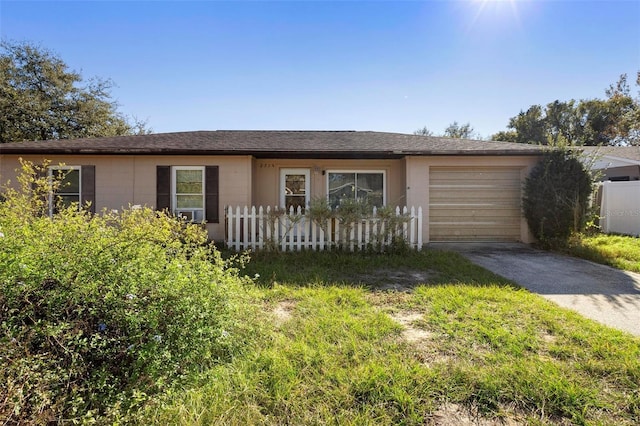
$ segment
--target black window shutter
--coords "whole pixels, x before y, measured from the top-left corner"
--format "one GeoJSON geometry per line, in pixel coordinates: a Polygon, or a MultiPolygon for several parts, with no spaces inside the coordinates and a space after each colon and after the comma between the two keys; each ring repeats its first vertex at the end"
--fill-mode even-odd
{"type": "Polygon", "coordinates": [[[157,166],[156,191],[156,210],[160,211],[165,210],[171,211],[171,170],[170,166],[157,166]]]}
{"type": "Polygon", "coordinates": [[[92,213],[95,213],[95,165],[81,165],[81,184],[82,186],[80,190],[81,199],[80,201],[82,206],[84,206],[88,203],[90,203],[89,211],[92,213]]]}
{"type": "Polygon", "coordinates": [[[206,202],[205,203],[206,221],[210,223],[219,223],[219,166],[206,166],[205,173],[205,192],[206,190],[205,198],[206,202]]]}

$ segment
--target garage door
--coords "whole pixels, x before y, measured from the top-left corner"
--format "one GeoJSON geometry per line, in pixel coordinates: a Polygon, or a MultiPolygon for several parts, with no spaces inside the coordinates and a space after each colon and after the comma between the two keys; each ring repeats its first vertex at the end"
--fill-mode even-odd
{"type": "Polygon", "coordinates": [[[520,241],[521,195],[520,168],[475,167],[471,168],[449,167],[431,167],[430,172],[429,195],[429,228],[431,241],[520,241]]]}

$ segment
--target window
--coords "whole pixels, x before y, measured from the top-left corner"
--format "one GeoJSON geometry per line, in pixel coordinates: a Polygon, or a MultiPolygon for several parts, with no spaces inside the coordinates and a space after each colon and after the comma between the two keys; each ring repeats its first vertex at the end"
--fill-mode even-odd
{"type": "Polygon", "coordinates": [[[176,216],[182,217],[189,221],[200,222],[204,221],[205,193],[204,191],[205,187],[204,181],[205,173],[204,167],[198,166],[181,166],[172,168],[172,179],[173,211],[176,216]]]}
{"type": "Polygon", "coordinates": [[[55,191],[50,194],[49,205],[49,215],[57,213],[58,207],[68,207],[75,203],[80,207],[81,199],[81,175],[79,166],[56,166],[49,168],[49,175],[50,179],[59,179],[59,185],[55,191]]]}
{"type": "Polygon", "coordinates": [[[58,189],[50,195],[48,202],[49,206],[49,214],[52,215],[57,212],[57,206],[62,206],[67,207],[74,203],[92,213],[95,213],[95,165],[83,165],[81,166],[55,166],[49,167],[48,172],[50,179],[56,178],[61,179],[58,189]]]}
{"type": "Polygon", "coordinates": [[[328,171],[328,199],[329,203],[332,208],[338,207],[344,200],[357,200],[368,203],[372,206],[380,207],[385,204],[385,173],[382,171],[328,171]]]}
{"type": "Polygon", "coordinates": [[[156,170],[156,209],[160,211],[169,211],[175,214],[197,222],[205,220],[209,223],[219,223],[219,166],[173,166],[157,165],[156,170]]]}
{"type": "Polygon", "coordinates": [[[310,181],[310,169],[297,168],[295,169],[281,169],[280,174],[280,206],[284,207],[288,211],[292,206],[295,212],[299,207],[303,212],[309,203],[310,181]]]}

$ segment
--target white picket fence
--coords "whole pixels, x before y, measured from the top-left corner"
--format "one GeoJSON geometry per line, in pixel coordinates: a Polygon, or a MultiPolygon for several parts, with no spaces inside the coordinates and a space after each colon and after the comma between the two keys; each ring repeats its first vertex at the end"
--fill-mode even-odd
{"type": "Polygon", "coordinates": [[[422,236],[422,207],[396,208],[394,217],[381,217],[375,207],[372,216],[352,223],[346,223],[338,217],[334,217],[321,224],[305,216],[300,208],[288,210],[268,207],[235,207],[227,206],[225,210],[225,245],[238,251],[245,250],[279,250],[283,251],[324,250],[335,248],[347,249],[351,251],[369,249],[382,250],[401,239],[412,249],[421,250],[423,245],[422,236]]]}

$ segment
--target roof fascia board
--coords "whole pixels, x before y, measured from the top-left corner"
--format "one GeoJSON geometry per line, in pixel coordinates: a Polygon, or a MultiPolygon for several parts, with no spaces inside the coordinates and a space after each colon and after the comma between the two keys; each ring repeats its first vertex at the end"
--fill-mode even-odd
{"type": "MultiPolygon", "coordinates": [[[[382,158],[397,159],[412,156],[529,156],[537,156],[542,155],[542,151],[532,150],[468,150],[419,151],[411,152],[402,152],[348,151],[270,151],[266,152],[260,151],[241,150],[225,151],[197,150],[129,149],[115,150],[80,149],[55,149],[51,150],[31,149],[27,148],[19,150],[0,150],[0,155],[121,155],[201,155],[224,156],[252,155],[258,158],[325,158],[329,159],[338,158],[352,159],[367,158],[384,159],[382,158]]],[[[640,164],[640,162],[632,162],[632,164],[640,164]]]]}

